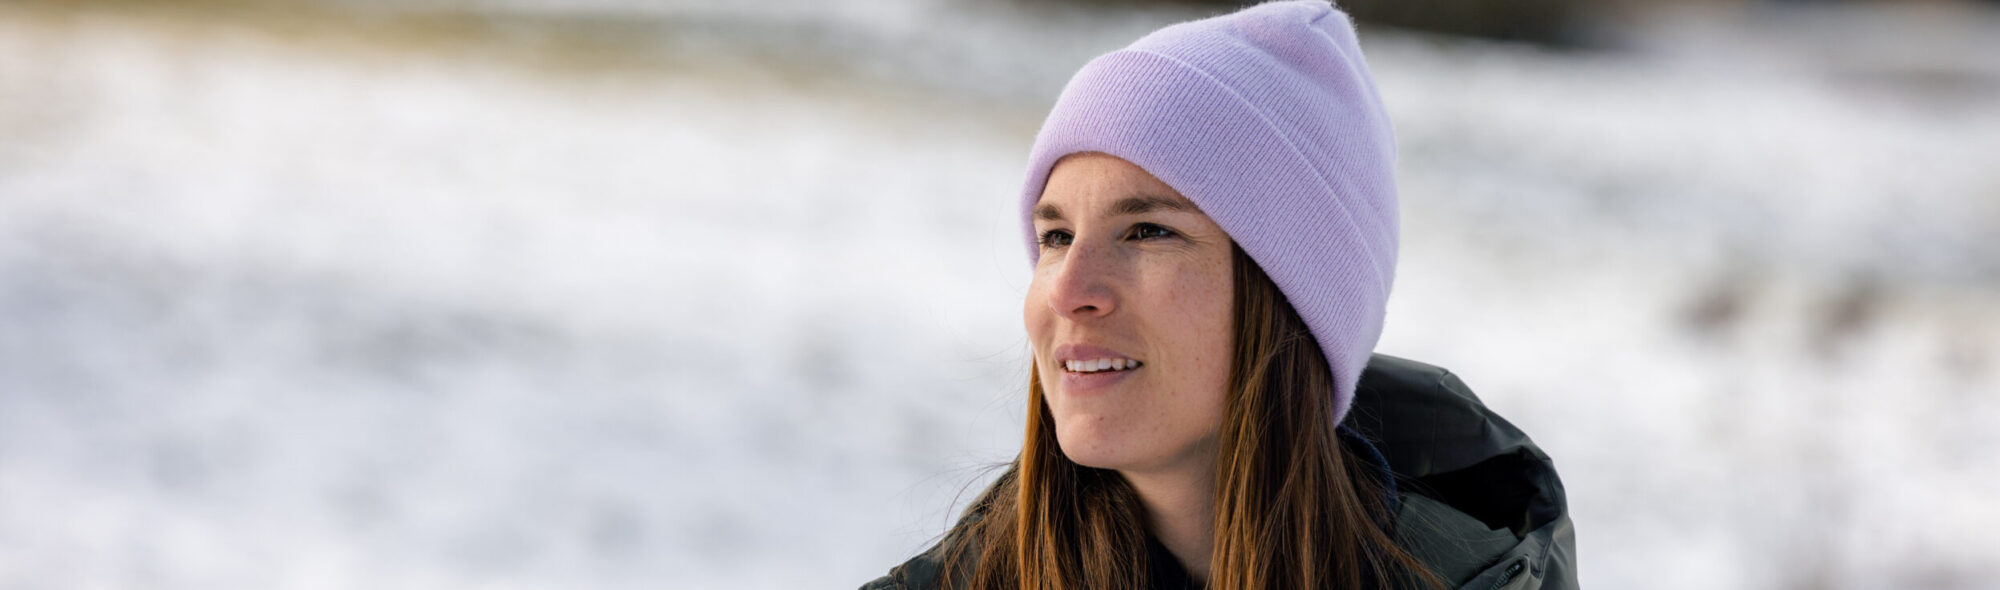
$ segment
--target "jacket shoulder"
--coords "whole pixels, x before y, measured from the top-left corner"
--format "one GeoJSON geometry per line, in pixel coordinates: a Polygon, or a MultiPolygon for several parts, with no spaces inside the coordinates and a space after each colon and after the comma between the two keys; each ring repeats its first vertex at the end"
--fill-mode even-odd
{"type": "Polygon", "coordinates": [[[945,552],[949,539],[936,544],[927,550],[894,567],[887,574],[861,586],[861,590],[928,590],[940,587],[942,566],[945,560],[945,552]]]}
{"type": "MultiPolygon", "coordinates": [[[[861,590],[928,590],[944,588],[943,572],[946,562],[952,558],[953,549],[962,546],[975,529],[974,525],[986,516],[986,509],[999,482],[994,483],[965,512],[958,523],[953,526],[942,539],[923,552],[894,567],[887,574],[861,586],[861,590]]],[[[978,559],[972,550],[958,555],[959,564],[956,570],[970,572],[978,559]]]]}

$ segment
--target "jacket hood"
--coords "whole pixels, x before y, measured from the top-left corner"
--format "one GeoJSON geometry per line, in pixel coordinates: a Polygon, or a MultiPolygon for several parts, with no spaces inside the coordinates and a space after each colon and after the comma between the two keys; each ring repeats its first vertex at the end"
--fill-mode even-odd
{"type": "Polygon", "coordinates": [[[1394,529],[1399,540],[1440,575],[1464,588],[1575,588],[1574,533],[1567,510],[1565,492],[1552,461],[1525,433],[1483,404],[1463,381],[1444,368],[1388,355],[1374,353],[1358,385],[1354,405],[1342,427],[1370,443],[1392,475],[1398,501],[1394,529]]]}

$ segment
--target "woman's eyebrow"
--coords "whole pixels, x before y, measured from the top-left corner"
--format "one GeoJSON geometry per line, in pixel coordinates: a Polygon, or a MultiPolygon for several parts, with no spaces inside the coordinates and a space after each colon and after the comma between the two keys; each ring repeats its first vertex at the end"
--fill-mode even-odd
{"type": "MultiPolygon", "coordinates": [[[[1140,195],[1122,199],[1114,203],[1107,212],[1108,216],[1143,214],[1157,210],[1168,210],[1186,212],[1198,212],[1197,208],[1191,203],[1184,200],[1152,195],[1140,195]]],[[[1052,203],[1045,203],[1036,207],[1034,217],[1039,220],[1056,221],[1064,219],[1060,209],[1052,203]]]]}
{"type": "Polygon", "coordinates": [[[1141,195],[1122,199],[1115,203],[1110,209],[1110,215],[1136,215],[1158,210],[1168,210],[1186,212],[1196,212],[1197,210],[1192,203],[1183,200],[1151,195],[1141,195]]]}

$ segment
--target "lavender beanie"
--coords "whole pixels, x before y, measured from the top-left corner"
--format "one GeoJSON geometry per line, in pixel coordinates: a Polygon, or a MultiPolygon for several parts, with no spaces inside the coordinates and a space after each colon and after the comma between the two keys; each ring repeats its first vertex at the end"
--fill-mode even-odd
{"type": "Polygon", "coordinates": [[[1134,163],[1182,193],[1218,224],[1268,274],[1310,328],[1333,370],[1336,424],[1346,417],[1360,376],[1380,336],[1396,263],[1399,225],[1394,175],[1396,151],[1392,128],[1362,56],[1350,18],[1324,0],[1266,2],[1231,14],[1168,26],[1087,63],[1068,83],[1040,130],[1032,149],[1021,211],[1031,262],[1039,255],[1031,213],[1058,158],[1077,152],[1103,152],[1134,163]]]}

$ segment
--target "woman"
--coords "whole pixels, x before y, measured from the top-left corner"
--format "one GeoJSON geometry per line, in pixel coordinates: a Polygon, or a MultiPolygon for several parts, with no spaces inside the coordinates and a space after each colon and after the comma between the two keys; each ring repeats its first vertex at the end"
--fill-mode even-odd
{"type": "Polygon", "coordinates": [[[1393,134],[1345,14],[1321,0],[1264,3],[1232,14],[1170,26],[1088,63],[1067,85],[1036,139],[1023,196],[1023,224],[1035,273],[1023,309],[1032,352],[1025,442],[1020,456],[937,545],[866,588],[1574,588],[1573,540],[1560,483],[1547,456],[1440,368],[1371,353],[1381,331],[1398,252],[1393,134]]]}

